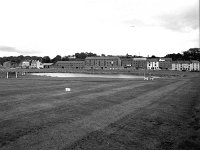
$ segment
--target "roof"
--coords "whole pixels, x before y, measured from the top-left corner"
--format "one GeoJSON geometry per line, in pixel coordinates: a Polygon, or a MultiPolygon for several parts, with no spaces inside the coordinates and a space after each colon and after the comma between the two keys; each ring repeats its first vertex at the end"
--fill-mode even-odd
{"type": "Polygon", "coordinates": [[[81,63],[79,62],[84,63],[84,61],[83,61],[57,61],[56,63],[64,64],[69,63],[81,63]]]}
{"type": "Polygon", "coordinates": [[[181,64],[190,64],[190,61],[172,61],[172,63],[181,64]]]}
{"type": "Polygon", "coordinates": [[[108,56],[104,57],[86,57],[86,59],[121,59],[119,57],[113,56],[108,56]]]}
{"type": "Polygon", "coordinates": [[[53,65],[53,63],[43,63],[43,65],[53,65]]]}
{"type": "Polygon", "coordinates": [[[148,58],[147,61],[152,62],[157,62],[158,60],[158,58],[148,58]]]}
{"type": "Polygon", "coordinates": [[[172,61],[172,58],[159,58],[159,61],[172,61]]]}
{"type": "Polygon", "coordinates": [[[30,62],[38,62],[40,60],[33,60],[30,62]]]}
{"type": "Polygon", "coordinates": [[[34,60],[30,63],[33,64],[38,64],[36,63],[41,61],[38,60],[34,60]]]}
{"type": "Polygon", "coordinates": [[[24,62],[31,62],[31,60],[23,60],[25,61],[21,61],[24,62]]]}
{"type": "Polygon", "coordinates": [[[119,58],[122,60],[128,60],[132,61],[132,58],[119,58]]]}
{"type": "Polygon", "coordinates": [[[133,60],[141,61],[140,60],[146,61],[148,59],[146,58],[133,58],[133,60]]]}

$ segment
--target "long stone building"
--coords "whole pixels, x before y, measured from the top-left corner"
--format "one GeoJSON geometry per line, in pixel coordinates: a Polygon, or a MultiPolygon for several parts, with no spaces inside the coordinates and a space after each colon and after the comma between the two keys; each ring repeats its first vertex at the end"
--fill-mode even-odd
{"type": "Polygon", "coordinates": [[[121,68],[121,59],[118,57],[114,57],[115,56],[111,57],[87,57],[85,60],[85,68],[90,69],[112,69],[121,68]]]}
{"type": "Polygon", "coordinates": [[[83,69],[85,66],[85,61],[57,61],[54,66],[54,68],[62,68],[65,69],[63,68],[70,69],[83,69]]]}

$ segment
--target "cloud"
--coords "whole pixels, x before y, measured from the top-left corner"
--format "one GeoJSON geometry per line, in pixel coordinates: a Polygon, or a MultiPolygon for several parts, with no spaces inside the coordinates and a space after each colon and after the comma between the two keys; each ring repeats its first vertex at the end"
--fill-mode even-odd
{"type": "MultiPolygon", "coordinates": [[[[197,30],[199,27],[199,5],[197,0],[190,3],[189,2],[187,8],[184,4],[184,8],[183,6],[177,6],[177,3],[176,5],[171,1],[170,3],[166,3],[166,7],[165,8],[163,3],[160,7],[152,7],[156,9],[155,10],[151,10],[143,11],[147,13],[145,13],[138,11],[138,15],[132,16],[133,17],[122,21],[122,23],[128,24],[130,25],[134,25],[137,27],[159,27],[167,29],[174,31],[180,31],[182,32],[192,30],[197,30]],[[175,5],[174,8],[173,8],[173,4],[175,5]],[[172,8],[170,8],[170,4],[171,6],[172,8]]],[[[157,5],[159,4],[161,3],[157,3],[157,5]]]]}
{"type": "Polygon", "coordinates": [[[14,52],[22,54],[33,54],[38,53],[38,51],[32,50],[21,50],[14,48],[16,47],[4,46],[0,46],[0,51],[5,52],[14,52]]]}
{"type": "Polygon", "coordinates": [[[133,26],[140,27],[149,25],[142,20],[143,19],[139,19],[133,18],[135,19],[125,20],[121,22],[123,23],[131,25],[129,26],[133,26]]]}
{"type": "Polygon", "coordinates": [[[198,5],[196,4],[189,8],[180,12],[172,12],[167,14],[163,14],[159,16],[156,17],[156,18],[162,27],[172,30],[176,31],[180,31],[195,30],[199,28],[199,14],[198,5]]]}

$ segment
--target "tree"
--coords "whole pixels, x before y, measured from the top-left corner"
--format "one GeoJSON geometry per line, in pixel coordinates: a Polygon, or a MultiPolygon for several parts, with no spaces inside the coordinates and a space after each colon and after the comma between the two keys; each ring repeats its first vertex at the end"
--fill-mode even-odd
{"type": "Polygon", "coordinates": [[[42,63],[50,63],[51,61],[50,57],[48,56],[44,56],[42,59],[42,63]]]}
{"type": "Polygon", "coordinates": [[[86,56],[89,57],[96,57],[97,55],[97,54],[89,52],[90,53],[86,53],[86,56]]]}
{"type": "Polygon", "coordinates": [[[82,52],[80,53],[75,53],[75,57],[78,59],[84,59],[88,56],[84,53],[82,52]]]}
{"type": "Polygon", "coordinates": [[[179,53],[175,54],[175,53],[171,54],[168,54],[164,57],[167,58],[172,58],[173,61],[182,60],[183,60],[183,55],[179,53]]]}
{"type": "Polygon", "coordinates": [[[63,56],[61,60],[64,61],[69,61],[69,58],[66,56],[64,56],[64,58],[63,56]]]}
{"type": "Polygon", "coordinates": [[[16,63],[20,63],[21,62],[25,59],[23,55],[21,55],[17,57],[16,62],[16,63]]]}
{"type": "Polygon", "coordinates": [[[183,52],[183,56],[185,60],[196,60],[200,61],[200,48],[191,48],[188,50],[183,52]]]}
{"type": "Polygon", "coordinates": [[[62,59],[60,55],[58,55],[52,59],[52,63],[56,63],[57,61],[61,61],[61,59],[62,59]]]}
{"type": "Polygon", "coordinates": [[[86,52],[87,53],[82,52],[80,53],[75,53],[76,60],[77,59],[83,60],[87,57],[96,57],[97,55],[97,54],[89,52],[90,53],[86,52]]]}
{"type": "Polygon", "coordinates": [[[31,60],[37,60],[41,61],[42,59],[42,57],[35,56],[31,56],[31,60]]]}

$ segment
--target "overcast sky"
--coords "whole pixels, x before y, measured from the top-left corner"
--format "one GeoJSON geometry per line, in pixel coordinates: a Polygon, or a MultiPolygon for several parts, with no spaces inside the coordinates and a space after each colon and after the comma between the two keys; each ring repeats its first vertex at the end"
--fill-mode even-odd
{"type": "Polygon", "coordinates": [[[194,47],[199,47],[199,0],[0,0],[0,57],[5,56],[31,55],[55,57],[58,54],[62,56],[71,55],[77,52],[92,52],[97,54],[116,55],[126,55],[126,54],[147,56],[148,55],[164,56],[170,53],[176,53],[184,51],[194,47]]]}

